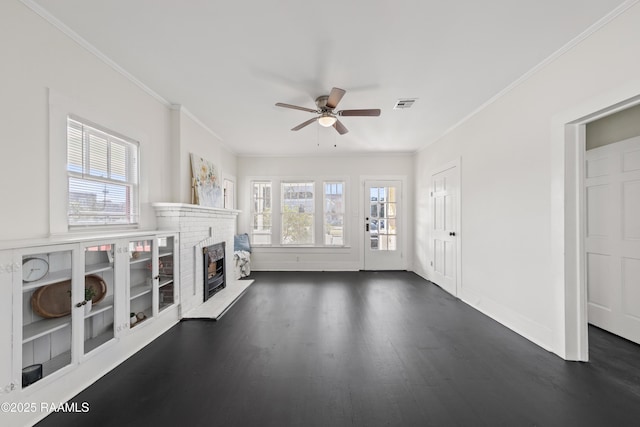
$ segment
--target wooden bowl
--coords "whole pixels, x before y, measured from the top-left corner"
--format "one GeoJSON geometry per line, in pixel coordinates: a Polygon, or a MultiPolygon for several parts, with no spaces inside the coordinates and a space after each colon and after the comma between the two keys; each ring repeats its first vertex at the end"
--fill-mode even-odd
{"type": "MultiPolygon", "coordinates": [[[[71,280],[67,280],[38,288],[33,294],[31,298],[31,304],[33,311],[43,318],[55,318],[65,316],[71,314],[71,280]]],[[[94,288],[95,294],[91,301],[94,306],[105,298],[107,291],[107,285],[101,277],[96,275],[87,275],[85,278],[85,288],[94,288]]]]}

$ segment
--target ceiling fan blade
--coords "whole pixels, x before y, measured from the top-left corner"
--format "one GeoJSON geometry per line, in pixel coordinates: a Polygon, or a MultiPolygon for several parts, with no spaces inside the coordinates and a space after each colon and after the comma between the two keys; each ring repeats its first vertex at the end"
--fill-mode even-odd
{"type": "Polygon", "coordinates": [[[315,113],[319,112],[318,111],[313,109],[308,108],[284,103],[276,103],[275,105],[279,107],[294,109],[310,112],[315,113]]]}
{"type": "Polygon", "coordinates": [[[342,135],[348,132],[348,129],[338,120],[337,119],[333,126],[337,131],[340,135],[342,135]]]}
{"type": "Polygon", "coordinates": [[[343,116],[380,116],[381,110],[379,109],[357,109],[353,110],[342,110],[337,113],[338,115],[343,116]]]}
{"type": "Polygon", "coordinates": [[[310,119],[291,129],[293,131],[297,131],[305,127],[314,122],[319,118],[317,117],[313,117],[315,118],[310,119]]]}
{"type": "Polygon", "coordinates": [[[329,95],[328,99],[326,103],[326,106],[331,109],[334,109],[340,101],[346,92],[345,90],[339,88],[333,87],[329,95]]]}

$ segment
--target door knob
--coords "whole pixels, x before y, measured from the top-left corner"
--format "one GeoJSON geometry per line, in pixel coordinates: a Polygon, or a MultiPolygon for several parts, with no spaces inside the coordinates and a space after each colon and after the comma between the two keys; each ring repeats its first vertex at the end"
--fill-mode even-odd
{"type": "Polygon", "coordinates": [[[449,234],[450,236],[454,236],[457,234],[454,232],[450,232],[449,234]]]}

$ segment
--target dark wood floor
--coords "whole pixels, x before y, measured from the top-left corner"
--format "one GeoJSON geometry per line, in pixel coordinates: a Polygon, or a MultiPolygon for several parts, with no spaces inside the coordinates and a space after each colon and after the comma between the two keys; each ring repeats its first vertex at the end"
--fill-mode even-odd
{"type": "Polygon", "coordinates": [[[90,413],[54,413],[38,425],[53,426],[421,426],[637,426],[640,421],[640,347],[594,328],[590,331],[592,363],[565,362],[505,328],[411,272],[350,272],[346,273],[254,273],[255,282],[241,300],[219,321],[186,321],[179,324],[73,399],[90,404],[90,413]]]}

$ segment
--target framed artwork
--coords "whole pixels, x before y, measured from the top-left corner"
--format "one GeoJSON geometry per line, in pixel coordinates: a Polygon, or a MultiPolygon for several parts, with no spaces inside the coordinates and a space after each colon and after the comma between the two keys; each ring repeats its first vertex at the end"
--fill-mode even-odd
{"type": "Polygon", "coordinates": [[[223,197],[221,179],[218,169],[213,163],[191,152],[192,179],[194,195],[194,204],[198,204],[202,206],[221,208],[223,207],[223,197]]]}

